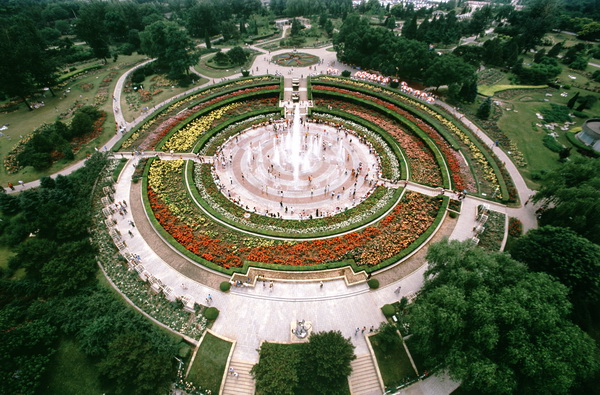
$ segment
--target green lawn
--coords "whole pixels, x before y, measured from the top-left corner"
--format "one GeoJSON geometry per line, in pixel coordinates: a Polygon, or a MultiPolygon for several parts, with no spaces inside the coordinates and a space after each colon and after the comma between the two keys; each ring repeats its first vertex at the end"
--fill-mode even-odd
{"type": "MultiPolygon", "coordinates": [[[[48,91],[41,95],[36,96],[29,99],[29,103],[45,104],[31,111],[22,103],[16,111],[0,114],[0,125],[8,124],[8,129],[2,131],[3,135],[0,139],[0,157],[4,157],[18,142],[22,136],[26,136],[45,123],[52,123],[59,119],[67,124],[71,121],[72,111],[79,104],[94,104],[98,96],[100,83],[113,72],[112,80],[105,89],[105,98],[99,108],[107,113],[103,134],[83,147],[75,156],[75,161],[85,158],[88,153],[92,153],[96,147],[101,148],[105,142],[113,136],[115,132],[111,96],[118,77],[135,63],[143,59],[142,55],[133,55],[131,56],[119,56],[117,62],[111,61],[98,72],[73,80],[62,88],[53,90],[57,96],[53,97],[48,91]]],[[[38,172],[29,167],[16,174],[8,175],[3,166],[0,166],[0,185],[6,186],[9,181],[16,185],[19,179],[26,182],[37,179],[42,176],[52,174],[66,167],[69,162],[59,161],[43,172],[38,172]]],[[[101,63],[95,60],[77,66],[82,68],[94,64],[101,63]]]]}
{"type": "Polygon", "coordinates": [[[47,373],[47,379],[40,393],[48,395],[58,395],[101,394],[106,392],[101,386],[99,375],[97,370],[93,363],[80,350],[76,342],[72,340],[63,340],[53,357],[47,373]]]}
{"type": "Polygon", "coordinates": [[[378,339],[378,335],[370,336],[370,341],[372,345],[383,380],[386,387],[394,387],[402,384],[417,377],[402,343],[390,350],[385,351],[380,347],[380,343],[378,339]]]}
{"type": "Polygon", "coordinates": [[[536,89],[545,88],[547,85],[493,85],[489,86],[481,85],[478,88],[478,93],[485,96],[492,96],[496,93],[506,90],[515,89],[524,89],[522,90],[531,89],[536,89]]]}
{"type": "Polygon", "coordinates": [[[207,332],[199,348],[188,375],[186,379],[201,387],[203,390],[210,389],[213,394],[218,393],[225,370],[228,356],[233,344],[214,336],[207,332]]]}

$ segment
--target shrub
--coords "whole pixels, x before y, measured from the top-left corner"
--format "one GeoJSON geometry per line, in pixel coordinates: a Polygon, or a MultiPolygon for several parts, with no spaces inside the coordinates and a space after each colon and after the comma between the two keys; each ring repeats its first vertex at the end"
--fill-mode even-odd
{"type": "Polygon", "coordinates": [[[341,74],[342,76],[347,78],[351,76],[351,72],[347,70],[343,70],[341,74]]]}
{"type": "Polygon", "coordinates": [[[216,320],[219,314],[219,310],[215,307],[209,307],[205,310],[204,315],[204,316],[207,320],[212,321],[216,320]]]}
{"type": "Polygon", "coordinates": [[[224,281],[220,283],[220,290],[223,292],[228,292],[230,290],[231,286],[231,285],[228,281],[224,281]]]}
{"type": "Polygon", "coordinates": [[[375,289],[379,288],[379,280],[375,279],[371,279],[367,282],[370,289],[375,289]]]}
{"type": "Polygon", "coordinates": [[[554,152],[558,152],[562,151],[564,147],[551,135],[546,134],[543,138],[543,144],[549,149],[554,152]]]}
{"type": "Polygon", "coordinates": [[[389,304],[385,304],[381,309],[384,316],[388,317],[392,317],[396,312],[396,311],[393,305],[389,304]]]}
{"type": "Polygon", "coordinates": [[[515,237],[520,237],[522,234],[523,230],[523,226],[520,220],[516,218],[510,216],[509,221],[509,226],[508,231],[510,236],[515,237]]]}
{"type": "Polygon", "coordinates": [[[449,211],[449,217],[455,219],[453,218],[457,218],[458,216],[458,214],[457,213],[453,211],[449,211]]]}

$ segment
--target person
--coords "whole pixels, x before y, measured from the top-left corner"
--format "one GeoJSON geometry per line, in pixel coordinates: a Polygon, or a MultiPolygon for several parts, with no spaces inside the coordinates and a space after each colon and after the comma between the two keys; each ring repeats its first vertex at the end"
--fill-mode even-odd
{"type": "Polygon", "coordinates": [[[323,281],[320,281],[320,288],[323,288],[324,284],[323,281]]]}
{"type": "Polygon", "coordinates": [[[9,188],[14,191],[15,189],[13,184],[9,182],[8,185],[9,188]]]}

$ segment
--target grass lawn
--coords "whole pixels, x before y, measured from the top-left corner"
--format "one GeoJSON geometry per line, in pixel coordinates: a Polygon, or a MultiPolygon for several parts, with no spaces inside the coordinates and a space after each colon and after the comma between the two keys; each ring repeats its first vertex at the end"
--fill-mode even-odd
{"type": "Polygon", "coordinates": [[[400,385],[409,380],[416,378],[417,376],[410,362],[410,360],[402,344],[402,343],[392,349],[388,349],[386,353],[380,346],[378,338],[379,335],[374,335],[369,338],[372,345],[383,380],[386,387],[394,387],[400,385]]]}
{"type": "Polygon", "coordinates": [[[106,392],[101,386],[98,371],[93,363],[80,350],[76,342],[72,340],[63,340],[60,345],[49,366],[45,383],[42,387],[41,393],[48,395],[58,395],[101,394],[106,392]]]}
{"type": "Polygon", "coordinates": [[[478,88],[478,93],[485,96],[492,96],[496,93],[501,91],[513,89],[536,89],[545,88],[547,85],[493,85],[489,86],[481,85],[478,88]]]}
{"type": "Polygon", "coordinates": [[[218,338],[207,332],[199,348],[188,375],[186,379],[205,390],[210,389],[213,394],[218,393],[225,371],[227,359],[233,343],[218,338]]]}
{"type": "MultiPolygon", "coordinates": [[[[53,97],[49,92],[30,98],[29,103],[45,104],[31,111],[22,103],[16,111],[0,114],[0,125],[8,124],[8,129],[2,131],[3,135],[0,139],[0,158],[9,153],[21,138],[26,136],[45,123],[54,123],[57,119],[69,124],[72,117],[72,110],[79,104],[90,104],[99,103],[99,109],[107,113],[103,134],[86,145],[75,155],[74,162],[84,158],[89,153],[93,153],[95,147],[101,148],[105,142],[113,136],[115,132],[111,96],[118,77],[135,63],[143,59],[142,55],[134,55],[130,56],[119,56],[117,62],[110,62],[97,72],[72,80],[63,88],[53,90],[57,96],[53,97]],[[100,83],[107,78],[112,79],[105,88],[99,87],[100,83]]],[[[4,186],[10,181],[17,186],[18,180],[28,182],[53,173],[66,167],[70,162],[58,162],[44,172],[38,172],[29,167],[16,174],[8,175],[4,167],[0,165],[0,184],[4,186]]],[[[95,60],[81,64],[81,68],[101,62],[95,60]]]]}

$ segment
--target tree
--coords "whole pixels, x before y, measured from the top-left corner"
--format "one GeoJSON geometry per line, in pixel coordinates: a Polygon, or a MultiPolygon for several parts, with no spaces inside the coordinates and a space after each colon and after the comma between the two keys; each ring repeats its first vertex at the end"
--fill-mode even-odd
{"type": "Polygon", "coordinates": [[[106,58],[110,56],[109,44],[108,40],[109,32],[105,25],[107,3],[99,2],[90,2],[81,7],[77,21],[76,28],[77,35],[87,43],[91,47],[95,57],[99,59],[103,59],[106,63],[106,58]]]}
{"type": "Polygon", "coordinates": [[[0,53],[4,54],[0,58],[0,91],[11,97],[20,97],[31,111],[31,108],[26,98],[39,87],[52,81],[56,67],[50,60],[46,45],[32,20],[21,16],[17,16],[10,19],[0,17],[0,53]]]}
{"type": "Polygon", "coordinates": [[[491,103],[492,105],[491,97],[488,97],[479,107],[476,114],[477,117],[484,120],[488,119],[491,113],[491,103]]]}
{"type": "Polygon", "coordinates": [[[482,394],[538,393],[566,393],[579,381],[592,375],[598,368],[598,360],[595,354],[596,347],[592,339],[568,319],[570,305],[566,296],[568,289],[545,274],[528,272],[525,265],[512,259],[505,253],[488,253],[468,241],[463,242],[446,240],[430,246],[427,255],[429,267],[425,274],[424,285],[411,310],[410,318],[414,344],[430,365],[441,366],[447,369],[451,377],[461,381],[464,390],[482,394]]]}
{"type": "Polygon", "coordinates": [[[418,26],[417,21],[417,15],[415,14],[409,23],[405,23],[402,29],[402,36],[407,39],[416,39],[417,35],[418,26]]]}
{"type": "Polygon", "coordinates": [[[524,263],[533,271],[546,273],[555,277],[570,289],[572,302],[595,302],[600,301],[600,246],[580,236],[568,228],[545,226],[540,228],[531,230],[514,244],[510,251],[511,255],[516,259],[524,263]]]}
{"type": "Polygon", "coordinates": [[[247,60],[248,56],[244,49],[238,46],[236,46],[227,52],[227,55],[232,64],[237,65],[243,65],[247,60]]]}
{"type": "Polygon", "coordinates": [[[534,57],[534,61],[535,63],[539,63],[542,59],[542,58],[546,56],[546,51],[545,49],[541,49],[536,53],[534,57]]]}
{"type": "Polygon", "coordinates": [[[140,35],[142,49],[149,55],[157,58],[156,63],[159,68],[167,70],[170,78],[180,78],[189,71],[189,67],[195,64],[198,60],[198,54],[193,51],[193,44],[186,31],[181,29],[177,24],[170,22],[158,21],[147,27],[140,35]]]}
{"type": "Polygon", "coordinates": [[[475,78],[475,69],[461,58],[452,54],[445,54],[436,58],[431,66],[426,70],[425,75],[427,84],[438,88],[442,85],[449,85],[453,83],[462,84],[463,81],[468,81],[475,78]]]}
{"type": "Polygon", "coordinates": [[[563,43],[562,42],[558,42],[549,50],[547,56],[550,57],[557,57],[560,53],[563,47],[563,43]]]}
{"type": "Polygon", "coordinates": [[[597,244],[600,243],[600,186],[600,161],[593,158],[575,158],[556,169],[546,173],[541,180],[541,187],[533,198],[533,202],[541,202],[546,209],[541,212],[540,225],[550,225],[570,228],[582,236],[597,244]]]}
{"type": "Polygon", "coordinates": [[[378,330],[377,338],[379,346],[384,353],[388,353],[396,348],[402,344],[402,340],[397,328],[395,324],[385,321],[387,322],[382,322],[378,330]]]}
{"type": "Polygon", "coordinates": [[[472,103],[476,100],[478,92],[478,87],[476,78],[474,78],[464,83],[463,84],[459,93],[461,100],[468,103],[472,103]]]}
{"type": "Polygon", "coordinates": [[[298,19],[294,18],[292,21],[291,30],[290,29],[290,34],[292,37],[296,37],[300,35],[302,30],[304,27],[300,22],[298,19]]]}
{"type": "Polygon", "coordinates": [[[264,342],[259,349],[259,362],[253,366],[250,372],[255,379],[257,392],[266,395],[294,395],[298,387],[300,378],[298,370],[301,366],[300,352],[298,347],[286,346],[264,342]]]}
{"type": "Polygon", "coordinates": [[[578,38],[585,40],[594,41],[600,38],[600,23],[596,22],[597,21],[593,21],[589,23],[582,26],[581,30],[577,32],[578,38]]]}
{"type": "Polygon", "coordinates": [[[175,353],[157,352],[154,346],[137,333],[124,333],[118,335],[110,344],[106,358],[102,360],[99,366],[100,373],[115,385],[119,393],[132,393],[136,394],[161,393],[167,392],[172,378],[172,369],[175,353]]]}
{"type": "Polygon", "coordinates": [[[303,349],[303,359],[306,363],[306,373],[305,378],[309,381],[305,384],[316,392],[322,394],[335,394],[339,392],[340,388],[344,388],[344,383],[352,370],[351,365],[351,361],[355,359],[354,350],[354,346],[349,338],[344,338],[339,331],[324,332],[314,333],[309,337],[309,341],[303,349]]]}
{"type": "Polygon", "coordinates": [[[580,92],[577,92],[567,103],[567,107],[570,109],[572,109],[577,101],[580,94],[580,92]]]}

